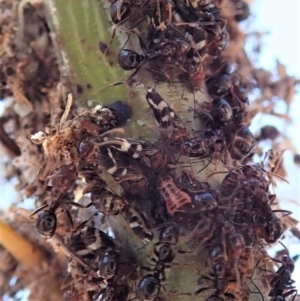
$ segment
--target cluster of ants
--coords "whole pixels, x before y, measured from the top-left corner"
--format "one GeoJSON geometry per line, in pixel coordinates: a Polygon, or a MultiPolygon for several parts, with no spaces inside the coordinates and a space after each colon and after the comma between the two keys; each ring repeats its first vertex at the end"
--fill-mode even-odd
{"type": "MultiPolygon", "coordinates": [[[[119,65],[125,70],[136,70],[127,81],[127,82],[135,76],[143,65],[148,72],[150,72],[156,81],[169,81],[179,78],[191,91],[195,92],[201,90],[205,75],[203,67],[203,62],[209,57],[217,57],[225,47],[227,38],[227,33],[225,29],[226,20],[221,13],[221,9],[209,0],[195,1],[184,1],[180,0],[168,1],[124,1],[114,1],[111,5],[110,12],[112,21],[116,24],[115,28],[122,28],[137,35],[142,53],[140,54],[133,50],[129,49],[122,49],[118,55],[119,65]],[[147,23],[147,32],[144,36],[138,31],[137,26],[143,25],[143,23],[147,23]],[[130,23],[129,28],[124,26],[130,23]]],[[[240,1],[233,1],[236,12],[235,18],[239,21],[244,20],[249,14],[249,9],[247,3],[240,1]]]]}
{"type": "MultiPolygon", "coordinates": [[[[213,290],[207,301],[223,301],[226,296],[241,301],[247,301],[251,292],[247,284],[249,282],[256,286],[252,278],[264,254],[262,244],[276,242],[282,235],[284,227],[276,212],[288,215],[289,211],[271,209],[276,196],[270,193],[268,174],[261,166],[252,164],[241,165],[249,160],[256,141],[249,129],[247,89],[241,77],[233,73],[224,66],[206,81],[207,90],[213,101],[197,106],[194,111],[197,118],[204,125],[205,131],[190,132],[173,109],[154,88],[149,87],[145,98],[152,112],[161,137],[156,143],[122,137],[123,128],[133,111],[126,103],[118,101],[106,107],[98,106],[67,120],[73,98],[70,94],[59,125],[31,136],[31,142],[43,145],[46,160],[38,175],[38,179],[45,189],[41,206],[30,215],[37,220],[36,225],[38,232],[47,239],[58,239],[68,258],[68,279],[72,282],[64,297],[68,301],[86,300],[117,301],[130,300],[147,301],[164,300],[160,293],[168,276],[168,269],[180,263],[174,261],[178,254],[190,251],[178,249],[178,243],[183,239],[193,242],[195,247],[192,254],[204,251],[208,253],[207,274],[199,277],[195,285],[201,287],[194,292],[169,292],[175,295],[191,295],[195,298],[204,291],[213,290]],[[221,161],[227,164],[237,162],[238,166],[230,169],[222,182],[219,190],[212,188],[208,183],[200,181],[194,173],[183,170],[179,172],[176,167],[182,158],[189,160],[198,160],[216,164],[221,161]],[[125,220],[134,238],[146,245],[156,240],[150,258],[154,266],[144,266],[139,259],[122,245],[109,221],[125,220]],[[80,179],[85,183],[83,193],[90,201],[87,205],[74,201],[74,191],[80,179]],[[85,220],[79,219],[79,212],[93,208],[91,216],[85,220]],[[109,180],[119,185],[121,193],[114,190],[109,180]],[[97,226],[95,220],[101,221],[101,227],[97,226]]],[[[137,35],[143,54],[141,55],[130,49],[122,49],[119,55],[119,65],[126,70],[136,69],[130,78],[134,77],[141,67],[145,66],[157,81],[165,81],[177,76],[193,92],[200,91],[205,77],[204,58],[218,56],[225,47],[227,34],[225,28],[226,22],[216,1],[152,0],[122,0],[111,3],[111,15],[113,22],[119,26],[136,21],[131,31],[137,35]],[[135,26],[147,20],[146,42],[135,26]]],[[[271,280],[270,301],[283,301],[290,296],[294,299],[297,294],[291,278],[295,262],[286,254],[280,262],[281,266],[271,280]]],[[[232,0],[231,4],[236,7],[234,18],[238,22],[248,18],[249,10],[245,2],[232,0]]]]}
{"type": "MultiPolygon", "coordinates": [[[[270,194],[267,173],[258,165],[245,165],[232,169],[225,177],[219,190],[213,189],[207,182],[201,182],[190,172],[182,171],[179,177],[174,168],[178,159],[173,157],[176,152],[183,157],[188,157],[187,146],[194,138],[188,139],[186,129],[175,112],[153,88],[149,88],[146,98],[164,138],[169,138],[173,152],[169,152],[150,142],[116,137],[116,133],[122,133],[122,127],[131,116],[131,110],[129,106],[119,101],[107,107],[98,106],[75,117],[71,120],[66,120],[72,99],[71,94],[59,126],[31,136],[31,140],[35,143],[43,145],[47,161],[39,173],[39,179],[45,186],[44,204],[30,216],[38,214],[36,226],[39,233],[46,238],[57,237],[66,224],[59,224],[57,216],[63,211],[71,231],[60,240],[67,250],[72,288],[65,293],[66,300],[99,300],[127,300],[136,299],[141,301],[160,300],[159,294],[166,277],[166,269],[171,267],[179,251],[176,247],[179,240],[183,238],[197,243],[195,252],[202,250],[208,251],[208,276],[201,275],[197,283],[202,287],[192,294],[196,296],[211,288],[216,291],[207,300],[224,300],[224,296],[247,301],[251,291],[246,284],[247,279],[251,281],[261,249],[259,241],[270,243],[277,241],[283,233],[283,225],[276,212],[291,213],[283,210],[272,210],[271,206],[276,196],[270,194]],[[101,222],[111,217],[124,219],[135,237],[145,245],[151,242],[158,232],[158,241],[154,245],[151,259],[156,265],[152,268],[139,265],[139,261],[127,250],[123,249],[121,243],[102,229],[95,226],[94,218],[99,219],[102,214],[101,222]],[[79,178],[83,178],[86,183],[83,193],[89,195],[91,203],[84,205],[73,201],[72,192],[79,178]],[[72,205],[83,211],[92,206],[96,211],[89,218],[79,223],[78,210],[73,210],[72,205]],[[106,173],[123,188],[123,194],[118,194],[110,187],[106,173]]],[[[272,289],[270,293],[272,300],[282,300],[292,294],[294,298],[297,292],[292,285],[291,268],[292,259],[287,256],[271,282],[272,289]],[[289,271],[289,277],[277,276],[289,271]]],[[[202,147],[200,159],[211,159],[212,151],[202,147]],[[208,152],[207,156],[203,156],[204,149],[208,152]]],[[[220,154],[232,153],[231,148],[219,148],[220,154]]]]}

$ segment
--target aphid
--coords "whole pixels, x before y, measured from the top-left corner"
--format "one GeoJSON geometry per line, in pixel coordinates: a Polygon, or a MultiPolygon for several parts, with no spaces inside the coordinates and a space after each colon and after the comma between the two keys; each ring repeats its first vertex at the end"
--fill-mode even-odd
{"type": "Polygon", "coordinates": [[[254,255],[254,251],[252,247],[247,247],[246,246],[245,251],[240,257],[238,261],[238,271],[246,277],[250,279],[252,278],[254,272],[255,260],[254,255]]]}
{"type": "Polygon", "coordinates": [[[166,205],[166,208],[169,214],[172,216],[176,213],[175,212],[179,210],[179,208],[186,204],[191,203],[191,197],[185,192],[177,188],[171,176],[166,176],[164,177],[159,179],[157,184],[157,188],[159,191],[166,205]]]}
{"type": "Polygon", "coordinates": [[[191,49],[187,53],[183,59],[183,65],[186,71],[179,74],[179,79],[181,79],[189,89],[193,92],[201,91],[201,89],[205,79],[205,74],[203,66],[203,62],[207,55],[207,47],[205,31],[201,28],[194,28],[186,27],[185,30],[185,39],[187,39],[191,45],[191,49]]]}
{"type": "Polygon", "coordinates": [[[160,10],[160,6],[159,6],[162,1],[158,0],[139,0],[135,1],[131,0],[121,0],[113,3],[111,7],[111,16],[114,23],[122,22],[123,23],[127,21],[125,20],[130,18],[130,17],[139,15],[141,17],[145,18],[148,16],[150,17],[156,15],[160,10]],[[153,4],[157,4],[156,6],[153,4]]]}
{"type": "Polygon", "coordinates": [[[150,156],[150,167],[155,171],[159,170],[163,168],[168,164],[170,160],[166,153],[162,150],[160,150],[155,154],[150,156]]]}

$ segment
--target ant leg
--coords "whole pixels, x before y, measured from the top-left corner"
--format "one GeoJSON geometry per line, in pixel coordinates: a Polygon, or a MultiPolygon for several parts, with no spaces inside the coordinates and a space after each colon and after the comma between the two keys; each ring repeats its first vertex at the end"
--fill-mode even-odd
{"type": "Polygon", "coordinates": [[[86,277],[88,280],[91,272],[92,270],[99,278],[100,276],[99,274],[98,276],[98,271],[95,273],[95,272],[92,268],[92,267],[94,263],[99,261],[100,260],[100,256],[98,256],[100,255],[96,256],[94,260],[92,262],[89,267],[89,270],[87,272],[86,277]]]}
{"type": "Polygon", "coordinates": [[[48,207],[48,204],[45,204],[43,205],[35,210],[35,211],[30,214],[29,217],[30,218],[47,207],[48,207]]]}
{"type": "Polygon", "coordinates": [[[264,301],[264,299],[263,295],[257,285],[251,280],[250,279],[251,282],[255,287],[258,291],[256,292],[251,292],[250,290],[250,293],[257,293],[261,295],[262,299],[262,301],[264,301]]]}
{"type": "Polygon", "coordinates": [[[125,23],[129,18],[130,17],[128,17],[124,19],[114,26],[113,25],[113,30],[112,34],[111,39],[104,52],[105,57],[106,56],[109,49],[114,39],[116,31],[116,29],[125,23]]]}
{"type": "Polygon", "coordinates": [[[147,52],[146,46],[142,38],[138,29],[137,28],[133,28],[132,32],[133,31],[137,36],[140,44],[141,50],[142,48],[143,53],[147,52]]]}
{"type": "Polygon", "coordinates": [[[205,287],[207,288],[202,288],[197,290],[194,294],[197,295],[201,294],[202,292],[209,289],[213,289],[213,287],[205,287]]]}
{"type": "Polygon", "coordinates": [[[297,289],[293,289],[283,294],[282,296],[285,298],[293,294],[294,294],[292,299],[290,300],[293,301],[294,300],[298,293],[297,289]]]}
{"type": "Polygon", "coordinates": [[[278,212],[285,213],[281,216],[284,217],[290,215],[294,212],[286,210],[285,210],[278,209],[280,210],[272,210],[272,212],[275,212],[273,213],[278,212]]]}
{"type": "Polygon", "coordinates": [[[63,211],[64,211],[67,217],[68,222],[70,227],[73,229],[74,226],[72,216],[69,210],[68,209],[63,207],[63,211]]]}
{"type": "Polygon", "coordinates": [[[89,269],[89,265],[88,265],[76,254],[69,250],[68,246],[67,248],[61,236],[57,234],[53,234],[55,235],[49,239],[48,240],[52,246],[53,246],[60,249],[67,257],[75,260],[80,264],[86,269],[89,269]]]}
{"type": "Polygon", "coordinates": [[[71,201],[66,201],[62,202],[65,204],[69,204],[79,208],[88,208],[92,206],[93,205],[95,204],[93,202],[90,202],[90,203],[86,205],[82,205],[78,203],[71,201]]]}
{"type": "Polygon", "coordinates": [[[206,169],[211,162],[212,162],[213,158],[211,158],[208,162],[202,169],[197,172],[197,174],[198,174],[202,171],[206,169]]]}
{"type": "Polygon", "coordinates": [[[77,228],[72,231],[75,233],[82,229],[94,216],[98,215],[98,212],[94,212],[96,213],[92,214],[92,216],[88,218],[88,219],[84,221],[76,227],[77,228]]]}
{"type": "Polygon", "coordinates": [[[103,87],[95,91],[93,94],[94,95],[98,94],[98,93],[107,88],[119,85],[126,83],[126,84],[131,85],[130,82],[131,80],[132,82],[134,77],[140,69],[142,64],[145,62],[143,60],[138,67],[136,69],[133,74],[130,75],[126,80],[109,85],[103,87]]]}
{"type": "Polygon", "coordinates": [[[192,269],[192,271],[193,269],[195,273],[199,275],[200,274],[200,270],[196,268],[190,264],[179,263],[177,262],[172,262],[171,265],[182,266],[186,266],[192,269]]]}
{"type": "Polygon", "coordinates": [[[159,81],[168,81],[169,85],[171,85],[171,79],[169,75],[167,74],[163,68],[156,66],[151,66],[153,67],[148,67],[146,68],[149,72],[155,74],[152,76],[156,79],[154,80],[157,81],[156,78],[162,78],[164,79],[159,81]]]}

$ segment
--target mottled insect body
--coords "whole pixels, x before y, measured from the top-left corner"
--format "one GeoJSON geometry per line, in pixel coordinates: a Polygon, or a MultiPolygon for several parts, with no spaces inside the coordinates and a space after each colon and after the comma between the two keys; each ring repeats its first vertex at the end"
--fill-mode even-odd
{"type": "Polygon", "coordinates": [[[91,192],[91,199],[93,203],[97,210],[106,215],[117,215],[123,212],[128,205],[128,204],[127,200],[123,197],[117,195],[107,190],[101,191],[99,192],[95,190],[91,192]]]}
{"type": "MultiPolygon", "coordinates": [[[[153,145],[149,142],[141,140],[130,139],[120,138],[117,137],[112,139],[107,139],[103,142],[98,145],[101,147],[106,146],[111,149],[115,149],[122,153],[126,154],[126,155],[131,157],[134,159],[141,159],[147,166],[151,167],[150,158],[148,158],[152,156],[159,152],[159,150],[152,146],[153,145]]],[[[112,157],[112,154],[108,155],[112,157]]]]}
{"type": "Polygon", "coordinates": [[[122,152],[117,151],[115,148],[107,146],[102,146],[97,149],[97,158],[99,166],[103,169],[108,173],[112,175],[115,180],[120,183],[127,181],[138,181],[144,178],[143,173],[141,169],[137,164],[137,162],[129,162],[122,152]]]}
{"type": "Polygon", "coordinates": [[[85,226],[76,233],[74,233],[72,241],[71,248],[75,254],[81,257],[86,256],[91,254],[95,254],[100,255],[105,251],[109,249],[115,249],[115,243],[113,239],[107,234],[101,230],[90,226],[85,226]]]}
{"type": "Polygon", "coordinates": [[[153,113],[155,121],[159,127],[168,131],[167,134],[170,139],[175,142],[181,142],[185,139],[187,135],[187,131],[185,127],[179,117],[171,107],[167,103],[161,96],[160,94],[156,92],[153,88],[148,88],[148,91],[146,95],[146,99],[153,113]]]}
{"type": "Polygon", "coordinates": [[[146,99],[149,105],[152,110],[154,117],[159,126],[163,128],[167,128],[171,127],[176,128],[185,128],[185,127],[175,112],[159,94],[152,88],[148,88],[148,91],[146,95],[146,99]]]}
{"type": "Polygon", "coordinates": [[[137,210],[135,208],[131,208],[124,214],[128,224],[133,232],[143,243],[148,244],[153,238],[153,234],[151,230],[149,230],[149,228],[147,224],[147,221],[143,213],[139,214],[137,210]]]}
{"type": "Polygon", "coordinates": [[[172,216],[176,213],[175,212],[179,210],[179,208],[186,204],[192,203],[191,198],[187,193],[177,188],[176,184],[174,182],[173,178],[170,176],[166,176],[164,177],[159,179],[157,184],[157,188],[160,192],[161,196],[165,202],[168,213],[172,216]]]}

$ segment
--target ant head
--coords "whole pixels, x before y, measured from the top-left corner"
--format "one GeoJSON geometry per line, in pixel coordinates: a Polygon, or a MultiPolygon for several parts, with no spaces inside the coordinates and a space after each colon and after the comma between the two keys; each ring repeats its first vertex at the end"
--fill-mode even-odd
{"type": "Polygon", "coordinates": [[[56,230],[57,224],[57,220],[56,216],[54,212],[50,210],[44,210],[39,213],[36,224],[37,230],[40,235],[46,238],[51,238],[54,234],[56,230]]]}
{"type": "Polygon", "coordinates": [[[141,62],[145,60],[145,57],[132,50],[128,49],[122,49],[119,54],[118,59],[119,65],[125,70],[130,70],[138,68],[141,62]]]}

